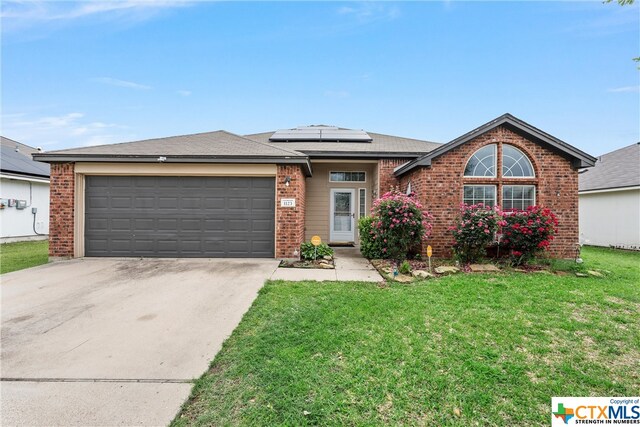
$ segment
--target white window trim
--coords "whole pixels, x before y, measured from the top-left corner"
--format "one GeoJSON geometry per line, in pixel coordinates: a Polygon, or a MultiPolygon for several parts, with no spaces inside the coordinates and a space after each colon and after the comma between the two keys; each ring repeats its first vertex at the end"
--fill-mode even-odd
{"type": "Polygon", "coordinates": [[[340,183],[366,183],[367,181],[367,175],[366,171],[355,171],[335,170],[331,170],[333,171],[329,171],[329,182],[340,183]],[[364,180],[362,181],[336,181],[331,179],[332,174],[335,173],[363,173],[364,175],[364,180]]]}
{"type": "Polygon", "coordinates": [[[358,191],[358,219],[367,216],[367,199],[366,188],[359,188],[358,191]],[[364,212],[361,212],[361,197],[364,192],[364,212]]]}
{"type": "Polygon", "coordinates": [[[497,147],[497,143],[492,143],[481,147],[478,150],[474,151],[465,164],[463,171],[463,177],[466,179],[479,179],[498,178],[498,164],[497,147]],[[480,150],[488,146],[492,146],[493,147],[495,163],[494,168],[494,176],[487,175],[479,176],[468,176],[464,174],[468,164],[472,157],[480,150]]]}
{"type": "Polygon", "coordinates": [[[502,163],[500,169],[501,176],[503,179],[525,180],[529,179],[536,178],[534,165],[529,156],[524,152],[517,147],[513,145],[509,144],[502,144],[502,163]],[[513,148],[522,154],[529,162],[531,166],[532,172],[533,170],[533,175],[529,176],[506,176],[503,174],[504,160],[504,146],[508,146],[513,148]]]}
{"type": "MultiPolygon", "coordinates": [[[[464,190],[465,187],[493,187],[494,189],[495,200],[494,205],[497,205],[498,203],[497,185],[493,184],[463,184],[462,187],[462,199],[463,203],[465,203],[464,190]]],[[[478,203],[474,203],[472,204],[476,204],[478,203]]]]}
{"type": "MultiPolygon", "coordinates": [[[[532,206],[536,206],[537,202],[537,186],[533,184],[504,184],[502,185],[501,204],[501,209],[504,209],[504,192],[506,187],[512,187],[516,186],[525,187],[533,187],[533,202],[532,206]]],[[[512,197],[510,200],[514,200],[512,197]]]]}

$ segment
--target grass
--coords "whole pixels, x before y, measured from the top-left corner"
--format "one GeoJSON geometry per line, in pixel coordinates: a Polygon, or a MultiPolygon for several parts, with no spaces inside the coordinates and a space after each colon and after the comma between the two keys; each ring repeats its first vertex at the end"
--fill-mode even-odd
{"type": "Polygon", "coordinates": [[[0,245],[0,274],[37,266],[48,262],[48,241],[35,241],[11,243],[7,243],[0,245]]]}
{"type": "Polygon", "coordinates": [[[549,425],[552,396],[635,396],[640,386],[640,273],[640,254],[606,249],[584,248],[585,268],[609,271],[604,278],[583,278],[537,273],[518,273],[457,275],[415,284],[384,287],[366,283],[268,282],[236,330],[226,342],[207,373],[196,382],[191,396],[172,425],[430,425],[549,425]]]}

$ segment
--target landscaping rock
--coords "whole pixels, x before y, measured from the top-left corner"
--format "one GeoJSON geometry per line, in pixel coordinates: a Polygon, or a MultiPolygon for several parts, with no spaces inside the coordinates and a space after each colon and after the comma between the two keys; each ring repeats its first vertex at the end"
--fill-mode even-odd
{"type": "Polygon", "coordinates": [[[601,272],[593,270],[589,270],[588,269],[587,274],[594,277],[604,277],[604,276],[601,272]]]}
{"type": "Polygon", "coordinates": [[[452,274],[456,273],[460,271],[459,268],[452,266],[438,266],[440,267],[436,267],[434,271],[438,274],[452,274]]]}
{"type": "Polygon", "coordinates": [[[329,255],[325,255],[324,257],[323,255],[323,259],[329,261],[333,260],[333,257],[329,255]]]}
{"type": "Polygon", "coordinates": [[[577,277],[585,278],[590,276],[589,275],[585,273],[576,272],[575,275],[577,277]]]}
{"type": "Polygon", "coordinates": [[[414,280],[412,276],[402,274],[398,274],[394,279],[396,281],[402,283],[410,283],[414,280]]]}
{"type": "Polygon", "coordinates": [[[423,270],[414,270],[412,273],[413,276],[417,278],[424,279],[436,277],[433,274],[423,270]]]}
{"type": "Polygon", "coordinates": [[[492,264],[471,264],[469,267],[472,273],[473,272],[499,272],[500,270],[498,267],[492,264]]]}
{"type": "Polygon", "coordinates": [[[320,263],[318,266],[323,269],[334,269],[334,266],[327,263],[320,263]]]}

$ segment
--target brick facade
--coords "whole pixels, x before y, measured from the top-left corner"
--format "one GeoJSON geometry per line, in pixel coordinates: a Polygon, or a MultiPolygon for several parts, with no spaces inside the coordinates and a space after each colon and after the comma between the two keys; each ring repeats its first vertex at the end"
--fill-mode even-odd
{"type": "MultiPolygon", "coordinates": [[[[550,208],[559,218],[558,232],[550,250],[553,256],[566,258],[574,256],[578,235],[578,173],[568,159],[509,130],[505,127],[500,126],[432,160],[431,166],[417,168],[398,179],[393,174],[394,168],[406,162],[406,159],[379,159],[378,164],[378,197],[396,186],[405,191],[409,182],[425,207],[434,217],[433,233],[428,242],[434,249],[434,257],[451,257],[451,235],[447,228],[454,222],[463,198],[463,185],[468,184],[489,184],[497,186],[497,204],[502,205],[502,185],[515,184],[530,184],[536,186],[536,203],[550,208]],[[463,178],[464,168],[468,159],[477,149],[492,142],[498,145],[497,167],[501,170],[501,144],[513,144],[529,157],[535,170],[535,178],[463,178]]],[[[275,258],[294,258],[305,237],[305,212],[306,178],[300,165],[278,165],[276,179],[276,217],[275,258]],[[296,199],[296,206],[291,208],[279,206],[284,198],[296,199]],[[292,177],[288,187],[284,184],[286,176],[292,177]]],[[[62,258],[74,256],[74,222],[75,180],[73,163],[52,163],[50,183],[50,237],[49,256],[62,258]]]]}
{"type": "Polygon", "coordinates": [[[408,161],[407,159],[401,159],[394,158],[390,159],[380,159],[378,162],[378,195],[380,196],[399,186],[400,182],[394,174],[394,169],[408,161]]]}
{"type": "Polygon", "coordinates": [[[301,167],[297,165],[278,165],[276,180],[276,258],[294,258],[300,255],[294,255],[296,250],[299,254],[300,244],[304,242],[305,226],[305,201],[306,179],[301,167]],[[284,198],[296,199],[296,207],[280,207],[280,201],[284,198]],[[289,186],[285,186],[285,179],[288,175],[291,179],[289,186]]]}
{"type": "Polygon", "coordinates": [[[463,185],[468,184],[486,184],[497,185],[496,193],[498,206],[502,204],[502,184],[536,185],[536,204],[548,207],[557,215],[559,221],[558,232],[550,250],[554,257],[569,258],[574,256],[579,234],[578,229],[578,173],[569,160],[505,128],[500,126],[432,160],[432,166],[417,168],[401,178],[401,188],[405,190],[409,182],[425,207],[434,217],[432,236],[427,243],[432,246],[434,255],[438,257],[451,257],[451,235],[447,228],[455,222],[459,207],[463,200],[463,185]],[[501,172],[501,144],[510,144],[518,148],[528,156],[535,170],[535,178],[502,178],[499,172],[497,178],[464,178],[463,174],[467,159],[482,146],[493,143],[498,145],[497,171],[501,172]]]}
{"type": "Polygon", "coordinates": [[[49,235],[49,256],[53,258],[66,258],[74,256],[74,214],[75,186],[74,163],[52,163],[50,171],[50,212],[49,235]]]}

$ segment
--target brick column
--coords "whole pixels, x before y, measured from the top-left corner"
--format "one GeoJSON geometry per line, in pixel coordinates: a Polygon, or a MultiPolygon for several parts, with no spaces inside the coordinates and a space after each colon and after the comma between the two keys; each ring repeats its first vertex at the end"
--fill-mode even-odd
{"type": "Polygon", "coordinates": [[[74,163],[52,163],[50,173],[50,212],[49,235],[49,256],[52,258],[68,258],[74,256],[74,211],[75,189],[74,163]]]}
{"type": "Polygon", "coordinates": [[[304,241],[305,229],[305,201],[306,179],[301,166],[295,165],[278,165],[276,180],[276,258],[295,258],[294,251],[299,250],[300,244],[304,241]],[[295,199],[296,203],[296,207],[281,207],[281,199],[295,199]],[[288,175],[291,179],[289,185],[285,185],[285,179],[288,175]]]}

